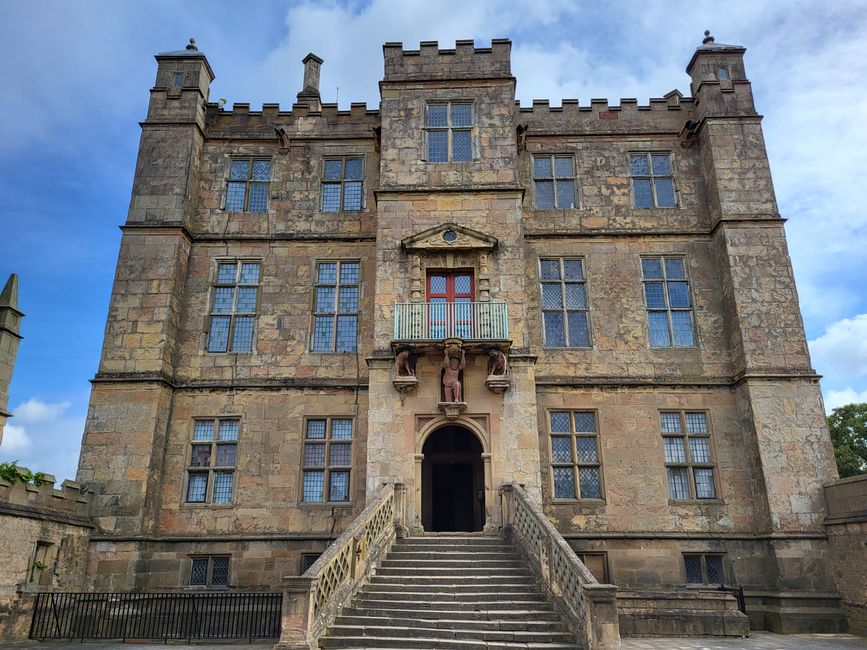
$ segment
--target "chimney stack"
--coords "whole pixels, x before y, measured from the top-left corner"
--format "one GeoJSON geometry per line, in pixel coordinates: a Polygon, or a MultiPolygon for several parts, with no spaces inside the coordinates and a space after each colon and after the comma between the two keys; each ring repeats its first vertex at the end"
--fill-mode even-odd
{"type": "Polygon", "coordinates": [[[302,61],[304,65],[303,90],[297,94],[297,103],[307,105],[311,111],[317,111],[321,110],[321,104],[319,88],[320,76],[320,68],[324,60],[310,52],[302,61]]]}

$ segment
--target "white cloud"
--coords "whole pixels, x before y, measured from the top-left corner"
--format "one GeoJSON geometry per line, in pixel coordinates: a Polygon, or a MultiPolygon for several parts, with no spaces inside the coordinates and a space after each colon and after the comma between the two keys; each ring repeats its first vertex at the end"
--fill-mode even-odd
{"type": "Polygon", "coordinates": [[[867,380],[867,314],[860,314],[852,318],[848,318],[832,323],[821,336],[809,342],[810,349],[814,365],[818,371],[824,375],[827,384],[837,388],[850,386],[859,379],[867,380]]]}
{"type": "Polygon", "coordinates": [[[849,404],[856,403],[867,403],[867,390],[858,392],[851,388],[847,388],[842,390],[832,390],[828,391],[824,399],[826,412],[830,414],[833,409],[849,404]]]}
{"type": "Polygon", "coordinates": [[[53,422],[60,418],[69,409],[71,404],[67,401],[56,403],[51,403],[42,401],[34,397],[19,405],[13,410],[13,414],[19,422],[33,424],[53,422]]]}
{"type": "Polygon", "coordinates": [[[0,451],[13,455],[28,449],[32,446],[32,442],[29,437],[25,428],[12,424],[8,420],[3,430],[2,442],[0,442],[0,451]]]}

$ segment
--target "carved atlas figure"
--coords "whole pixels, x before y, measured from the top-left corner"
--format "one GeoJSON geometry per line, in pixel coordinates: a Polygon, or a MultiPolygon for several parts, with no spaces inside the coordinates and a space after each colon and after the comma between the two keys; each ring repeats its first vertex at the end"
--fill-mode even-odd
{"type": "Polygon", "coordinates": [[[508,364],[506,356],[503,352],[497,349],[491,349],[488,354],[492,360],[492,363],[489,375],[494,376],[505,376],[508,371],[508,364]]]}
{"type": "Polygon", "coordinates": [[[410,362],[410,351],[406,349],[399,351],[396,357],[395,368],[396,375],[399,377],[407,377],[416,376],[410,362]]]}
{"type": "Polygon", "coordinates": [[[462,385],[459,379],[459,374],[465,367],[465,352],[461,349],[461,355],[460,362],[457,358],[449,356],[447,348],[444,348],[443,369],[444,369],[443,380],[444,393],[446,402],[462,402],[462,385]]]}

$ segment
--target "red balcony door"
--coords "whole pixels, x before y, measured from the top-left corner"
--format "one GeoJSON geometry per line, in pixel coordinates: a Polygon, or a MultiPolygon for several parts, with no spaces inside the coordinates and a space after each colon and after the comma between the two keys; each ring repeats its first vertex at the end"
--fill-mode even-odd
{"type": "Polygon", "coordinates": [[[428,271],[427,282],[427,300],[430,305],[429,338],[436,339],[453,337],[464,338],[472,338],[472,303],[474,299],[473,272],[468,270],[442,271],[428,271]]]}

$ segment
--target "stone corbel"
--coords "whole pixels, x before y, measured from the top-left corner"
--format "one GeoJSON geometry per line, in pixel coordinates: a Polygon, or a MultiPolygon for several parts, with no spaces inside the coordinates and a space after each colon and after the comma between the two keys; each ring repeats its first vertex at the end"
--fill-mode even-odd
{"type": "Polygon", "coordinates": [[[455,420],[468,409],[467,402],[438,402],[438,407],[441,412],[443,412],[447,419],[451,420],[455,420]]]}

